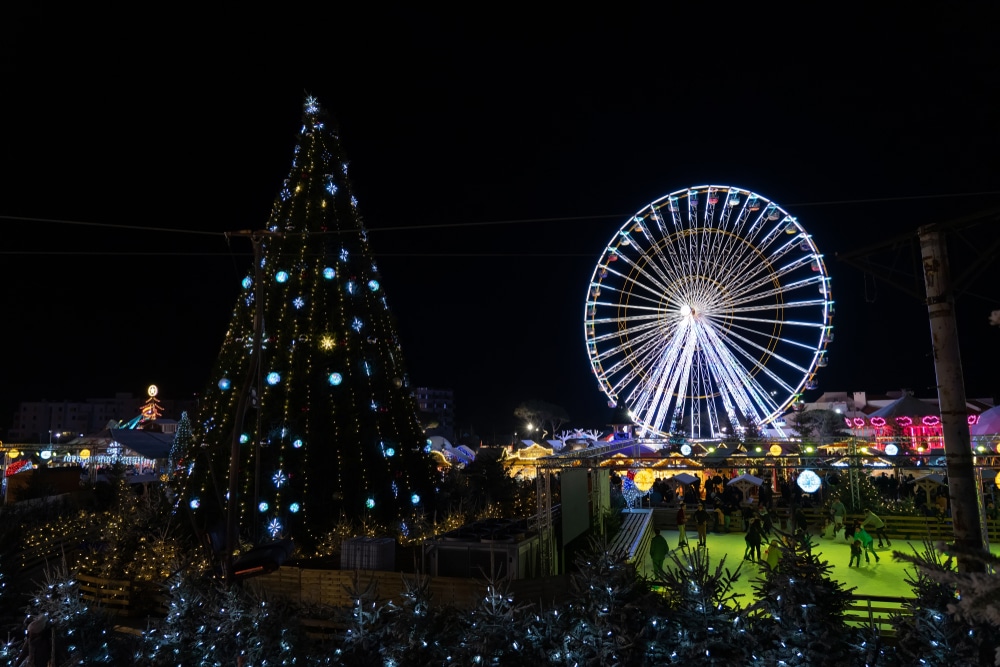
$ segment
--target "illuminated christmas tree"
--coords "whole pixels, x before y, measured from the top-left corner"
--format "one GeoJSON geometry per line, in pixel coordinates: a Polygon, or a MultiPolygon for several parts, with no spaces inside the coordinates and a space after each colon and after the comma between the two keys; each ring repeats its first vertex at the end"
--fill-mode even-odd
{"type": "Polygon", "coordinates": [[[344,516],[353,520],[373,520],[405,530],[406,521],[431,501],[435,480],[387,299],[348,177],[348,165],[335,130],[313,97],[305,100],[303,123],[288,176],[280,188],[265,231],[249,233],[257,258],[245,278],[199,417],[200,439],[188,458],[194,465],[183,499],[205,526],[218,525],[225,507],[232,447],[239,439],[238,484],[239,524],[245,538],[291,537],[298,542],[315,543],[344,516]],[[237,414],[242,406],[246,411],[239,424],[237,414]],[[255,340],[256,325],[263,334],[255,340]]]}

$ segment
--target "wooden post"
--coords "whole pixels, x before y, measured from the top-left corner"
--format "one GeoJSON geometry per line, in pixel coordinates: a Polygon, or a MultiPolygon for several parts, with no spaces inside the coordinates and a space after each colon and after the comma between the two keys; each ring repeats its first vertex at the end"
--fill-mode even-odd
{"type": "MultiPolygon", "coordinates": [[[[926,225],[918,229],[935,367],[948,476],[948,485],[952,511],[953,530],[956,543],[974,550],[982,550],[984,546],[980,520],[981,505],[974,472],[974,461],[967,418],[967,407],[950,275],[944,234],[937,225],[926,225]]],[[[964,572],[985,572],[985,565],[959,556],[957,569],[964,572]]]]}

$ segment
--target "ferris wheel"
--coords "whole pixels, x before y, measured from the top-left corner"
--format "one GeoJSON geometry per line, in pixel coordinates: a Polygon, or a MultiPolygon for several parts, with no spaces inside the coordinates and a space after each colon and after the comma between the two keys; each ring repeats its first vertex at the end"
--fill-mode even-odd
{"type": "Polygon", "coordinates": [[[641,437],[680,434],[693,438],[716,438],[741,432],[751,424],[781,430],[781,415],[801,398],[801,391],[814,388],[817,369],[826,365],[826,346],[832,339],[833,302],[825,263],[812,239],[797,220],[776,203],[748,190],[724,185],[708,185],[679,190],[650,203],[625,222],[605,248],[590,279],[585,306],[585,337],[590,364],[611,406],[625,406],[641,437]]]}

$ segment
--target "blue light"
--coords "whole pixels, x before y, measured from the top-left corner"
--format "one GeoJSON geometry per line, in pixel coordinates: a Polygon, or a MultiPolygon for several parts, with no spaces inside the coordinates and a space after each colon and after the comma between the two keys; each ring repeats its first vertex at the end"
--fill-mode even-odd
{"type": "Polygon", "coordinates": [[[375,292],[379,290],[380,286],[378,281],[376,280],[370,280],[368,284],[369,289],[373,292],[375,292]]]}
{"type": "Polygon", "coordinates": [[[223,391],[228,391],[231,387],[231,381],[227,378],[223,378],[219,380],[218,385],[219,389],[223,391]]]}
{"type": "Polygon", "coordinates": [[[349,257],[349,253],[347,249],[345,248],[346,249],[341,249],[339,257],[340,257],[340,261],[345,262],[347,262],[349,257]]]}
{"type": "Polygon", "coordinates": [[[272,480],[276,488],[280,488],[288,481],[288,477],[282,470],[278,470],[272,477],[272,480]]]}
{"type": "Polygon", "coordinates": [[[418,494],[414,493],[411,497],[410,499],[412,504],[415,505],[419,504],[420,500],[420,496],[418,494]]]}
{"type": "Polygon", "coordinates": [[[249,276],[245,277],[244,277],[241,284],[244,289],[248,289],[252,286],[253,282],[251,278],[249,276]]]}
{"type": "Polygon", "coordinates": [[[266,512],[269,508],[269,504],[265,501],[261,501],[258,506],[258,510],[261,512],[266,512]]]}
{"type": "Polygon", "coordinates": [[[267,374],[266,380],[269,385],[273,386],[281,381],[281,377],[279,373],[273,371],[267,374]]]}
{"type": "Polygon", "coordinates": [[[281,532],[283,527],[280,521],[276,517],[269,522],[267,529],[269,533],[272,537],[277,537],[281,532]]]}
{"type": "Polygon", "coordinates": [[[341,373],[333,373],[329,375],[328,381],[331,386],[337,386],[341,384],[343,380],[341,373]]]}
{"type": "Polygon", "coordinates": [[[323,268],[323,277],[327,280],[333,280],[336,276],[336,270],[330,267],[323,268]]]}
{"type": "Polygon", "coordinates": [[[286,271],[278,271],[275,276],[275,280],[279,283],[284,283],[288,281],[289,275],[286,271]]]}
{"type": "Polygon", "coordinates": [[[300,295],[293,300],[293,306],[297,309],[303,308],[305,304],[305,300],[300,295]]]}
{"type": "Polygon", "coordinates": [[[248,435],[244,433],[245,434],[241,434],[239,440],[241,444],[245,444],[249,441],[249,437],[248,435]]]}
{"type": "Polygon", "coordinates": [[[430,453],[432,450],[433,449],[432,444],[429,443],[425,445],[424,450],[426,453],[430,453]]]}
{"type": "Polygon", "coordinates": [[[348,281],[346,285],[347,292],[352,295],[354,295],[356,289],[356,285],[354,281],[348,281]]]}
{"type": "Polygon", "coordinates": [[[303,445],[303,441],[300,439],[296,439],[292,444],[293,448],[300,449],[303,445]]]}
{"type": "Polygon", "coordinates": [[[385,449],[385,456],[387,457],[391,457],[395,455],[395,449],[391,447],[385,449]]]}
{"type": "Polygon", "coordinates": [[[368,498],[365,503],[366,508],[371,509],[375,508],[375,502],[374,498],[368,498]]]}
{"type": "Polygon", "coordinates": [[[297,513],[300,511],[301,507],[299,503],[295,502],[292,502],[289,507],[289,511],[292,513],[297,513]]]}
{"type": "Polygon", "coordinates": [[[360,318],[355,317],[352,322],[351,326],[356,332],[360,333],[360,332],[364,325],[360,318]]]}
{"type": "Polygon", "coordinates": [[[191,509],[198,509],[200,506],[200,499],[196,497],[190,500],[189,505],[191,509]]]}

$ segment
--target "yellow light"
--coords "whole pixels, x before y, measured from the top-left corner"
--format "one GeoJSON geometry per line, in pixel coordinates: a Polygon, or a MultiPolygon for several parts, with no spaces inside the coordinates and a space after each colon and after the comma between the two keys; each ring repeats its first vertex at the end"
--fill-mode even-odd
{"type": "Polygon", "coordinates": [[[8,452],[9,457],[13,459],[19,457],[21,453],[17,449],[13,449],[8,452]]]}
{"type": "Polygon", "coordinates": [[[147,390],[147,394],[151,397],[155,397],[158,393],[158,388],[155,384],[151,384],[148,388],[147,390]]]}
{"type": "Polygon", "coordinates": [[[324,335],[320,341],[320,345],[321,349],[326,350],[331,350],[334,348],[335,342],[332,336],[328,335],[324,335]]]}
{"type": "Polygon", "coordinates": [[[774,456],[778,456],[782,454],[783,450],[781,446],[777,444],[773,444],[769,449],[769,453],[774,456]]]}
{"type": "Polygon", "coordinates": [[[91,455],[91,451],[88,449],[82,449],[79,454],[80,458],[84,460],[88,459],[91,455]]]}
{"type": "Polygon", "coordinates": [[[648,469],[641,469],[635,473],[633,481],[637,489],[643,493],[649,490],[652,486],[655,479],[654,473],[648,469]]]}

